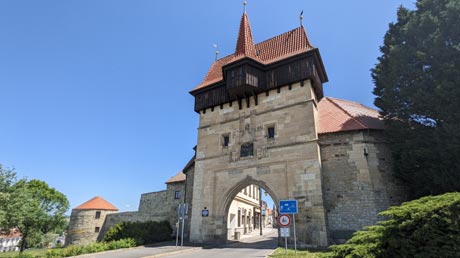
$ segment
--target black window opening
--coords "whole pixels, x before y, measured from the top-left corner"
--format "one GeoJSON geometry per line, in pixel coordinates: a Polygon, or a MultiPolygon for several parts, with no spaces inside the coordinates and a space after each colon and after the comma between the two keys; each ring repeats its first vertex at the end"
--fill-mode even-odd
{"type": "Polygon", "coordinates": [[[180,197],[180,191],[175,191],[175,199],[179,199],[180,197]]]}
{"type": "Polygon", "coordinates": [[[99,233],[100,231],[100,227],[95,227],[95,233],[99,233]]]}
{"type": "Polygon", "coordinates": [[[244,157],[253,156],[253,143],[245,143],[241,145],[240,153],[240,157],[244,157]]]}
{"type": "Polygon", "coordinates": [[[269,127],[267,129],[267,138],[270,139],[274,139],[275,137],[275,127],[273,126],[269,127]]]}
{"type": "Polygon", "coordinates": [[[229,135],[224,135],[223,138],[223,145],[222,143],[223,147],[228,147],[229,145],[229,138],[230,140],[229,135]]]}
{"type": "Polygon", "coordinates": [[[101,216],[101,212],[100,211],[96,211],[95,218],[96,219],[100,219],[101,216]]]}

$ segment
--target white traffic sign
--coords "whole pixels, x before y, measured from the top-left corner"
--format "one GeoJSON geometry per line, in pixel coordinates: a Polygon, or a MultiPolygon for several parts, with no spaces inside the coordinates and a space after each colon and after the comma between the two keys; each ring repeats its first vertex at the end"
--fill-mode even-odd
{"type": "Polygon", "coordinates": [[[291,219],[289,215],[285,214],[281,214],[280,216],[279,214],[278,220],[278,224],[279,222],[280,226],[284,227],[288,227],[291,223],[291,219]]]}
{"type": "Polygon", "coordinates": [[[290,228],[286,227],[282,227],[281,229],[280,227],[280,237],[289,237],[290,235],[290,228]]]}

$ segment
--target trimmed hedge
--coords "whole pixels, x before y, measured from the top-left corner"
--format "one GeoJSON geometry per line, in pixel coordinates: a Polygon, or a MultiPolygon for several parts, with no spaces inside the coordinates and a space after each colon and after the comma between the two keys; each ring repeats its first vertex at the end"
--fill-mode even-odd
{"type": "Polygon", "coordinates": [[[134,239],[137,245],[141,245],[154,243],[169,240],[171,239],[172,231],[172,227],[168,221],[164,220],[159,222],[154,221],[142,222],[122,222],[110,228],[105,236],[103,241],[112,241],[126,238],[130,238],[134,239]]]}
{"type": "Polygon", "coordinates": [[[389,218],[376,224],[378,225],[368,227],[364,230],[356,232],[351,239],[344,244],[331,247],[332,252],[324,257],[337,258],[356,258],[360,257],[377,258],[394,258],[405,257],[410,258],[414,257],[423,258],[433,257],[454,258],[460,257],[460,193],[449,193],[437,196],[428,196],[412,201],[404,203],[400,206],[392,207],[379,214],[389,218]]]}

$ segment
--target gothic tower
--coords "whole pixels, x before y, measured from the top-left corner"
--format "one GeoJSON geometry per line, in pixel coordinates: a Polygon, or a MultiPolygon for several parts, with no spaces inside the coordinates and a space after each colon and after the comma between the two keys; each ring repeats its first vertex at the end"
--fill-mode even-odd
{"type": "Polygon", "coordinates": [[[322,84],[328,81],[318,48],[312,46],[303,26],[297,28],[254,45],[248,15],[244,13],[241,19],[235,53],[214,61],[203,82],[190,92],[195,98],[195,110],[200,116],[194,175],[190,241],[200,243],[214,241],[224,241],[227,237],[227,213],[232,200],[241,189],[252,184],[258,185],[269,192],[275,202],[285,199],[297,199],[299,206],[299,213],[296,217],[298,243],[302,245],[327,246],[328,242],[326,215],[323,200],[320,149],[318,139],[318,103],[323,97],[322,84]]]}

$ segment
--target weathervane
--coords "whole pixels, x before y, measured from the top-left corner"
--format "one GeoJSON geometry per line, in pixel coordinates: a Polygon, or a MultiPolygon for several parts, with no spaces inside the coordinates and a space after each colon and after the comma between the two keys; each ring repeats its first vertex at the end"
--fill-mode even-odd
{"type": "Polygon", "coordinates": [[[300,18],[299,16],[300,20],[300,25],[302,28],[303,24],[302,22],[303,18],[303,9],[300,14],[300,18]]]}
{"type": "Polygon", "coordinates": [[[218,50],[218,44],[216,43],[214,43],[213,46],[216,50],[215,53],[215,60],[219,59],[218,58],[219,51],[218,50]]]}
{"type": "Polygon", "coordinates": [[[244,12],[246,15],[246,9],[247,1],[245,0],[243,2],[244,8],[244,12]]]}

